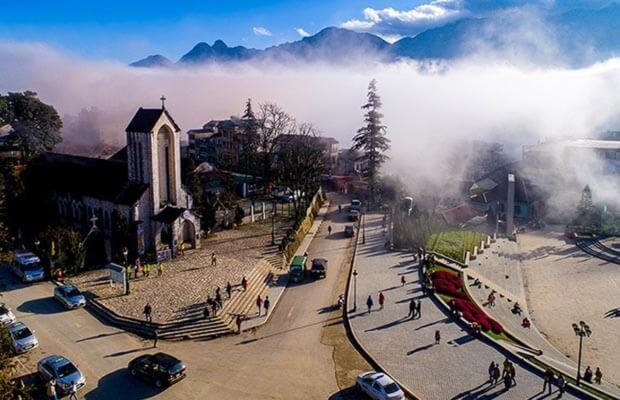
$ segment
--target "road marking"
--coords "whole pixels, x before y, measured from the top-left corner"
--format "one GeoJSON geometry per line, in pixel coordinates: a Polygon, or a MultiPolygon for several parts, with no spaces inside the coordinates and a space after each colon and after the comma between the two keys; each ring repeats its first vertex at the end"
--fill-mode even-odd
{"type": "Polygon", "coordinates": [[[290,308],[292,309],[290,309],[288,314],[287,317],[289,320],[292,316],[292,312],[293,313],[294,306],[292,307],[290,308]]]}

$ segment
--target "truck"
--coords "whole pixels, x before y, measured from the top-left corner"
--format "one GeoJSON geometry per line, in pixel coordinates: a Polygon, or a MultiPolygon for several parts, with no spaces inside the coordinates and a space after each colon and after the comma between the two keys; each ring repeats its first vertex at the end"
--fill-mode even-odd
{"type": "Polygon", "coordinates": [[[303,255],[304,256],[294,256],[290,264],[289,269],[289,278],[293,283],[301,282],[304,280],[307,270],[307,256],[303,255]]]}

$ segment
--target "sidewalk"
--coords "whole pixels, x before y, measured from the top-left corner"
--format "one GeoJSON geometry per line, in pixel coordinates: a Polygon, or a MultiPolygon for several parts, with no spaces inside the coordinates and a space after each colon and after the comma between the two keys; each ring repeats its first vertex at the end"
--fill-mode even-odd
{"type": "MultiPolygon", "coordinates": [[[[487,383],[487,369],[492,360],[501,364],[506,356],[493,347],[473,338],[459,325],[451,321],[430,297],[422,297],[417,264],[413,262],[410,253],[386,252],[381,224],[381,215],[367,215],[366,244],[359,244],[355,267],[359,274],[357,278],[357,312],[349,312],[350,324],[354,334],[364,349],[396,379],[423,399],[471,399],[494,398],[522,400],[531,399],[555,398],[557,392],[550,396],[542,393],[543,382],[541,378],[510,357],[516,367],[516,377],[517,385],[505,392],[502,385],[492,386],[487,383]],[[408,303],[411,298],[422,300],[421,318],[414,320],[407,319],[408,303]],[[375,304],[371,313],[366,313],[366,298],[371,294],[375,304]],[[385,308],[379,311],[378,294],[381,289],[386,298],[385,308]],[[435,330],[441,331],[441,344],[434,345],[435,330]],[[404,275],[408,283],[401,288],[400,277],[404,275]]],[[[349,290],[349,308],[353,303],[353,290],[349,290]]],[[[564,399],[576,398],[565,392],[564,399]]]]}

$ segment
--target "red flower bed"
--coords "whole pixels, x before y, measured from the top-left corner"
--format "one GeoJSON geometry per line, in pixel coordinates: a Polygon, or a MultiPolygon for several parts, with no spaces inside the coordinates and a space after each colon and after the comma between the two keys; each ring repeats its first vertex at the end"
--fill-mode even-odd
{"type": "Polygon", "coordinates": [[[461,312],[464,318],[468,321],[478,323],[484,331],[492,331],[497,334],[501,334],[503,330],[502,326],[496,321],[489,317],[474,303],[470,299],[466,293],[462,290],[463,284],[459,276],[450,273],[446,271],[435,271],[432,275],[434,285],[437,292],[454,297],[454,307],[461,312]]]}

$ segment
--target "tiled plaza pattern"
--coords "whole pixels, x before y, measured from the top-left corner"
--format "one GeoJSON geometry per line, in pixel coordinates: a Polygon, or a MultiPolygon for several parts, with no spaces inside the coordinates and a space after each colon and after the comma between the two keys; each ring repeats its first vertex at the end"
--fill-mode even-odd
{"type": "MultiPolygon", "coordinates": [[[[556,393],[550,397],[542,394],[543,379],[526,369],[515,360],[517,385],[506,392],[501,385],[494,387],[487,384],[487,370],[491,361],[503,362],[505,356],[493,347],[473,338],[457,324],[451,321],[443,311],[428,297],[422,297],[418,276],[418,268],[411,255],[385,251],[380,215],[369,215],[366,222],[366,243],[359,245],[355,267],[359,274],[357,278],[357,312],[350,314],[351,326],[362,345],[386,370],[423,399],[475,399],[492,398],[521,400],[530,399],[555,398],[556,393]],[[421,318],[413,320],[407,319],[408,303],[411,298],[422,299],[421,318]],[[375,305],[370,315],[365,313],[367,296],[372,295],[375,305]],[[383,291],[386,301],[384,309],[379,311],[378,302],[379,291],[383,291]],[[441,331],[441,344],[434,345],[435,330],[441,331]],[[405,276],[407,283],[403,288],[400,284],[400,276],[405,276]]],[[[566,393],[563,398],[575,398],[566,393]]]]}
{"type": "MultiPolygon", "coordinates": [[[[82,290],[92,292],[98,296],[103,304],[118,314],[140,319],[144,317],[142,312],[147,300],[152,305],[154,322],[163,322],[201,315],[202,307],[195,306],[204,303],[208,295],[214,297],[215,289],[219,286],[222,290],[222,297],[226,299],[225,287],[229,280],[237,291],[243,276],[249,275],[260,259],[269,255],[275,250],[270,246],[271,238],[271,223],[258,223],[242,226],[238,229],[222,231],[204,241],[200,250],[187,251],[185,255],[164,264],[163,276],[158,278],[156,269],[152,271],[149,277],[140,277],[130,280],[131,295],[121,296],[121,285],[110,286],[106,269],[89,272],[72,279],[82,290]],[[216,267],[211,266],[211,252],[216,253],[217,263],[216,267]]],[[[279,222],[278,238],[287,225],[279,222]]]]}

